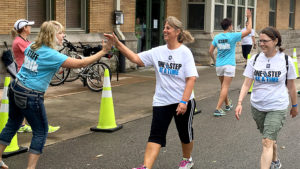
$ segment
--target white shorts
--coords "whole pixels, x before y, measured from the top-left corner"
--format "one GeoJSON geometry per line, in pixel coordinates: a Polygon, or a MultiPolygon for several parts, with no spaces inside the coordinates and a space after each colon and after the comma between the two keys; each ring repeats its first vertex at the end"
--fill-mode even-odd
{"type": "Polygon", "coordinates": [[[225,66],[216,67],[216,72],[217,76],[221,76],[234,77],[235,75],[235,66],[229,65],[223,65],[225,66]]]}

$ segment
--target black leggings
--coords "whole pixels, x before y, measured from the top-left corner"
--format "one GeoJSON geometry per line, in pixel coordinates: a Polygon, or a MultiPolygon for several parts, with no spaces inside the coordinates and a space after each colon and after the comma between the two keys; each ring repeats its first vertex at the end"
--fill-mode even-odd
{"type": "Polygon", "coordinates": [[[247,60],[248,55],[251,51],[252,47],[252,45],[242,45],[242,49],[243,57],[247,60]]]}
{"type": "Polygon", "coordinates": [[[167,146],[166,145],[166,136],[169,125],[170,124],[173,117],[174,117],[176,126],[178,131],[181,142],[187,144],[193,141],[193,127],[192,129],[193,116],[195,109],[196,103],[194,99],[193,99],[188,102],[187,110],[184,115],[176,115],[176,111],[178,104],[179,103],[165,106],[154,106],[153,109],[153,116],[150,134],[148,141],[149,142],[153,142],[159,144],[163,147],[167,146]]]}

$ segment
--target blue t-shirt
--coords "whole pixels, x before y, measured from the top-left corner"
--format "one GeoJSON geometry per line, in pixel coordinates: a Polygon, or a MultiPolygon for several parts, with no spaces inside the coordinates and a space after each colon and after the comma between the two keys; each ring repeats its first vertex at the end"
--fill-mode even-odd
{"type": "Polygon", "coordinates": [[[37,50],[35,51],[31,49],[31,45],[26,48],[24,53],[25,57],[24,62],[20,70],[17,75],[17,78],[27,87],[38,91],[45,92],[48,87],[51,80],[54,75],[63,63],[63,62],[69,57],[53,49],[43,45],[37,50]]]}
{"type": "Polygon", "coordinates": [[[216,67],[224,66],[225,65],[229,65],[236,66],[235,57],[235,53],[236,43],[239,41],[241,41],[242,34],[241,32],[233,33],[230,32],[226,33],[221,33],[215,36],[214,40],[212,41],[212,45],[216,47],[217,47],[218,52],[217,53],[216,63],[216,67]]]}

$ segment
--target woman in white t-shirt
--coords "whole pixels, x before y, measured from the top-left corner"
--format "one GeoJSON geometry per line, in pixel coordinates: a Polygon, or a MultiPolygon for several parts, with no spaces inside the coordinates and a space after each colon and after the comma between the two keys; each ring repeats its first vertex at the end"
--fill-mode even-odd
{"type": "MultiPolygon", "coordinates": [[[[242,49],[242,53],[245,60],[247,61],[248,55],[251,51],[253,45],[253,49],[256,49],[255,34],[255,33],[254,29],[251,29],[251,33],[244,37],[244,39],[243,37],[241,41],[242,49]]],[[[241,30],[241,32],[246,31],[248,24],[248,20],[246,23],[246,27],[241,30]]]]}
{"type": "Polygon", "coordinates": [[[251,111],[258,128],[263,136],[262,142],[263,150],[261,156],[261,169],[277,168],[281,168],[281,164],[278,158],[277,147],[276,141],[278,133],[282,127],[285,121],[288,110],[289,102],[289,94],[291,99],[292,105],[290,112],[292,118],[297,116],[298,112],[297,103],[297,97],[294,79],[297,77],[294,65],[291,58],[283,53],[283,49],[281,47],[281,42],[282,42],[280,33],[274,27],[267,27],[261,31],[259,38],[259,42],[262,52],[258,55],[250,60],[244,72],[245,80],[241,90],[235,115],[238,120],[242,112],[242,102],[254,80],[251,96],[251,111]]]}
{"type": "Polygon", "coordinates": [[[166,143],[166,136],[169,124],[174,116],[174,118],[182,145],[183,157],[182,161],[180,163],[180,169],[190,169],[194,164],[191,157],[193,146],[193,130],[192,125],[193,115],[195,108],[195,104],[194,95],[192,91],[197,77],[198,75],[193,56],[190,50],[183,43],[189,43],[194,41],[194,39],[188,31],[184,30],[183,24],[179,20],[171,16],[166,19],[164,27],[164,39],[167,45],[156,47],[138,54],[135,53],[121,43],[115,35],[104,35],[109,39],[115,40],[115,46],[131,61],[141,66],[152,66],[155,68],[156,76],[156,85],[155,94],[153,100],[153,117],[150,135],[147,144],[144,159],[144,164],[140,167],[133,169],[151,169],[159,153],[161,147],[165,147],[166,143]]]}

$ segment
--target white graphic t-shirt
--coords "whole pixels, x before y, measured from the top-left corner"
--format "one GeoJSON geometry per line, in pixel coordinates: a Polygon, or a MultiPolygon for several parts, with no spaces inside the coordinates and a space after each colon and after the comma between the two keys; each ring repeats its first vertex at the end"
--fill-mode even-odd
{"type": "Polygon", "coordinates": [[[262,51],[258,56],[253,68],[254,59],[256,55],[254,55],[249,61],[243,75],[250,78],[254,79],[253,89],[251,95],[251,105],[260,111],[282,110],[287,108],[289,104],[289,97],[285,82],[286,80],[286,74],[288,74],[287,79],[296,79],[297,77],[294,65],[290,57],[288,57],[288,63],[289,67],[287,73],[285,55],[284,53],[277,52],[277,54],[271,58],[267,58],[262,51]]]}
{"type": "MultiPolygon", "coordinates": [[[[252,36],[255,36],[255,32],[252,28],[251,30],[251,33],[246,36],[243,38],[242,37],[241,44],[244,45],[253,45],[252,36]]],[[[243,28],[241,31],[241,32],[246,31],[246,28],[243,28]]]]}
{"type": "MultiPolygon", "coordinates": [[[[185,78],[194,76],[198,77],[198,75],[193,56],[189,48],[182,44],[179,48],[172,50],[168,50],[167,45],[163,45],[144,52],[138,54],[145,66],[154,66],[156,73],[156,86],[155,93],[153,99],[153,106],[163,106],[172,104],[179,103],[182,98],[183,94],[186,84],[186,80],[185,78]]],[[[193,92],[190,98],[191,99],[195,98],[193,92]]]]}

